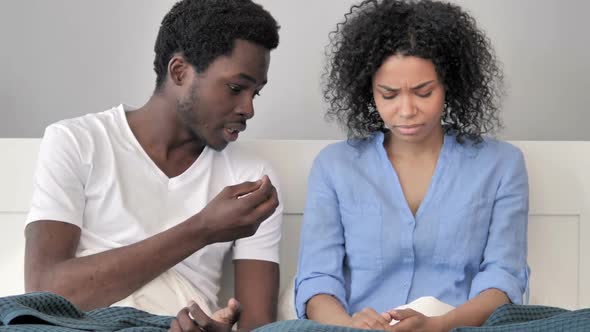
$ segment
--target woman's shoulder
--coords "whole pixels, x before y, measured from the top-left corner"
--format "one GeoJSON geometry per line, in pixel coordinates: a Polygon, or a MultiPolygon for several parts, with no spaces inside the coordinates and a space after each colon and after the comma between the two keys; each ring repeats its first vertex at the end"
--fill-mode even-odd
{"type": "Polygon", "coordinates": [[[466,154],[483,158],[505,159],[506,158],[518,158],[522,155],[522,151],[516,146],[506,141],[491,137],[483,137],[482,141],[478,143],[474,143],[473,141],[465,141],[457,144],[466,154]]]}
{"type": "Polygon", "coordinates": [[[470,159],[483,169],[491,167],[503,169],[510,168],[524,168],[524,156],[521,150],[516,146],[506,141],[499,139],[485,136],[481,142],[474,144],[471,142],[464,142],[461,144],[457,144],[462,151],[464,156],[467,160],[463,158],[464,162],[470,159]]]}
{"type": "Polygon", "coordinates": [[[315,160],[328,160],[353,161],[363,157],[374,152],[373,148],[379,138],[377,134],[371,136],[366,138],[353,138],[340,141],[329,144],[322,149],[317,156],[315,160]]]}
{"type": "Polygon", "coordinates": [[[315,158],[313,164],[311,172],[312,175],[330,178],[334,181],[338,182],[344,179],[350,180],[356,178],[366,173],[367,169],[371,169],[377,167],[379,157],[378,153],[378,149],[375,149],[377,142],[373,136],[365,139],[350,139],[336,142],[329,144],[322,149],[315,158]]]}

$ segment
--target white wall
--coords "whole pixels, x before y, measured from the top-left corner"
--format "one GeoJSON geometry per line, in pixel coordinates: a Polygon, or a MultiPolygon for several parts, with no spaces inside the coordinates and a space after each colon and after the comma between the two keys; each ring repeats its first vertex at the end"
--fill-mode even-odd
{"type": "MultiPolygon", "coordinates": [[[[147,99],[153,88],[155,75],[152,70],[153,46],[160,21],[175,0],[50,0],[0,0],[0,137],[39,137],[46,125],[60,119],[103,110],[121,102],[139,106],[147,99]]],[[[472,12],[492,40],[504,65],[509,91],[504,110],[505,128],[502,136],[508,139],[531,140],[590,140],[590,130],[586,129],[590,121],[590,39],[586,34],[590,27],[587,15],[590,10],[590,2],[582,0],[454,0],[472,12]]],[[[249,138],[330,139],[343,137],[336,126],[324,123],[319,81],[322,69],[323,53],[328,34],[355,0],[258,0],[276,17],[281,26],[281,44],[272,56],[268,85],[256,103],[257,114],[244,136],[249,138]]]]}

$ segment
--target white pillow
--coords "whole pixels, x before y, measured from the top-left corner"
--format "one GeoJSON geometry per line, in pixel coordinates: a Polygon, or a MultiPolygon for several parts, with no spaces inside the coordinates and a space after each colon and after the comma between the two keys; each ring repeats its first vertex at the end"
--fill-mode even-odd
{"type": "Polygon", "coordinates": [[[297,319],[297,317],[294,302],[294,285],[295,279],[294,279],[284,287],[280,292],[278,302],[277,320],[290,320],[297,319]]]}

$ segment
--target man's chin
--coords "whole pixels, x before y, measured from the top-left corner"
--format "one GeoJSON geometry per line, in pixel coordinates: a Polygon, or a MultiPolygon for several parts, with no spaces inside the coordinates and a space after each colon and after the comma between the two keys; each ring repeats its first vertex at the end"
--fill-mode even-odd
{"type": "Polygon", "coordinates": [[[215,142],[207,142],[207,146],[212,149],[216,151],[221,151],[227,147],[227,145],[231,142],[229,142],[222,140],[223,141],[215,142]]]}
{"type": "Polygon", "coordinates": [[[230,141],[227,140],[223,137],[207,137],[207,135],[198,135],[196,131],[192,130],[191,134],[195,140],[198,140],[204,143],[204,145],[216,151],[221,151],[226,148],[230,141]]]}

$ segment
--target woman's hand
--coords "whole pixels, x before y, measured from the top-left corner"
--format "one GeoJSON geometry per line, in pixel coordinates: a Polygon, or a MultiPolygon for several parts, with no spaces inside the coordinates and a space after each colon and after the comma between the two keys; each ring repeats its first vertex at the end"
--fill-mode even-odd
{"type": "Polygon", "coordinates": [[[393,326],[389,326],[388,330],[394,332],[401,332],[410,331],[417,332],[424,331],[433,332],[444,331],[444,332],[448,331],[442,318],[443,316],[428,317],[412,309],[400,309],[396,310],[392,310],[388,312],[392,319],[400,321],[393,326]]]}
{"type": "Polygon", "coordinates": [[[380,330],[386,330],[390,328],[389,324],[392,318],[388,312],[380,314],[371,308],[364,308],[364,309],[352,315],[349,324],[350,327],[365,329],[380,330]]]}

